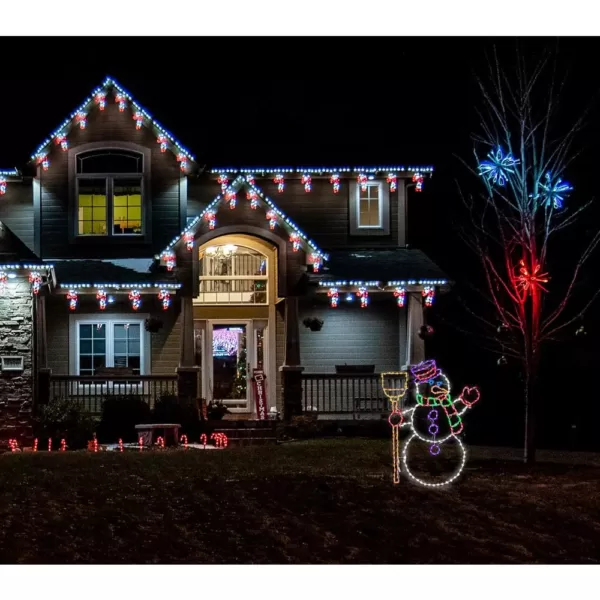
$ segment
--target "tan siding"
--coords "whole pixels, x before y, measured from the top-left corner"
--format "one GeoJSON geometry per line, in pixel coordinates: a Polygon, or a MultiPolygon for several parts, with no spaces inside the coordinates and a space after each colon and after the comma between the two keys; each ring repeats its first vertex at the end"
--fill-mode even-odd
{"type": "Polygon", "coordinates": [[[48,367],[52,370],[52,374],[69,375],[69,311],[66,300],[61,297],[54,297],[50,296],[46,300],[47,340],[48,350],[47,355],[48,367]]]}
{"type": "Polygon", "coordinates": [[[161,317],[164,321],[163,328],[158,332],[151,335],[151,364],[152,374],[174,374],[179,364],[180,358],[181,332],[181,313],[177,307],[178,303],[176,300],[172,305],[173,309],[164,313],[161,317]]]}

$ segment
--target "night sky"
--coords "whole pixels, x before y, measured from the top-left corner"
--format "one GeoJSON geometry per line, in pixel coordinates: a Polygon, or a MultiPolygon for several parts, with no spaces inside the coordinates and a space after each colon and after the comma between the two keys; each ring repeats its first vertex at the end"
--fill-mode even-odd
{"type": "MultiPolygon", "coordinates": [[[[432,180],[426,180],[424,193],[409,200],[409,244],[423,248],[454,280],[477,278],[449,224],[460,215],[456,181],[467,191],[475,184],[455,155],[471,160],[472,150],[471,133],[479,127],[475,109],[479,101],[474,74],[483,72],[493,44],[497,44],[504,66],[510,66],[517,45],[529,59],[545,48],[559,49],[559,68],[569,73],[560,118],[565,123],[592,102],[587,132],[577,140],[581,156],[565,177],[576,186],[576,203],[594,195],[599,148],[596,136],[600,71],[590,68],[591,58],[600,55],[600,39],[592,38],[479,39],[473,38],[104,38],[1,39],[0,52],[13,67],[3,69],[2,122],[3,143],[0,149],[0,168],[23,167],[33,150],[110,74],[153,116],[196,156],[199,163],[214,166],[336,166],[364,164],[432,164],[436,170],[432,180]]],[[[480,358],[480,377],[488,382],[487,419],[502,410],[500,398],[491,389],[508,376],[481,371],[494,366],[496,357],[480,358]]],[[[437,353],[462,356],[465,340],[440,324],[433,345],[437,353]]],[[[457,318],[454,305],[441,303],[443,323],[457,318]]],[[[592,219],[571,234],[576,238],[598,221],[592,219]]]]}

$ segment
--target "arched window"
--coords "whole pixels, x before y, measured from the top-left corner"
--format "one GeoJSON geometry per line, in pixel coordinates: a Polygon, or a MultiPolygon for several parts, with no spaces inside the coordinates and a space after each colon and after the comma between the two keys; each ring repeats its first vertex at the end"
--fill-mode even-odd
{"type": "Polygon", "coordinates": [[[144,163],[142,154],[134,151],[107,148],[85,152],[76,155],[77,215],[78,223],[77,227],[78,235],[143,235],[143,181],[144,163]]]}
{"type": "Polygon", "coordinates": [[[241,245],[225,244],[221,245],[209,246],[200,252],[200,290],[198,301],[207,304],[251,304],[264,305],[268,303],[268,271],[267,257],[256,250],[241,245]]]}

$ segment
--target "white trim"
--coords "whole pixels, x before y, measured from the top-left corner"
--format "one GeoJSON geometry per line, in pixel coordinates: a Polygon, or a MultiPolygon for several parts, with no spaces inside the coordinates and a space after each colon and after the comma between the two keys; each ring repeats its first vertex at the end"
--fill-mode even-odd
{"type": "Polygon", "coordinates": [[[360,225],[360,202],[361,184],[356,185],[356,189],[355,204],[357,229],[361,230],[376,229],[381,229],[383,226],[382,222],[383,220],[383,182],[379,181],[368,181],[366,184],[367,187],[378,187],[378,200],[377,204],[378,210],[378,221],[377,225],[360,225]]]}
{"type": "MultiPolygon", "coordinates": [[[[150,335],[145,329],[144,322],[149,314],[138,314],[132,315],[115,313],[103,314],[87,314],[69,314],[69,374],[79,376],[79,350],[80,346],[79,333],[79,325],[84,324],[96,325],[100,322],[107,327],[106,334],[106,347],[107,363],[113,362],[112,349],[109,356],[108,350],[113,347],[114,336],[112,324],[139,324],[140,328],[140,375],[151,375],[151,348],[150,335]]],[[[143,385],[140,382],[139,386],[129,384],[126,390],[143,385]]],[[[107,386],[102,386],[103,391],[112,383],[108,382],[107,386]]],[[[83,390],[86,386],[80,384],[77,386],[83,390]]],[[[114,365],[106,364],[107,368],[114,365]]]]}

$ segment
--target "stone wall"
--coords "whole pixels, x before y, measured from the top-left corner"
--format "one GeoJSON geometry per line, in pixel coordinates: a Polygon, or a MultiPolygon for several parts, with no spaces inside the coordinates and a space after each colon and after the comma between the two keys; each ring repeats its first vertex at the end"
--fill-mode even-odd
{"type": "Polygon", "coordinates": [[[20,444],[32,437],[31,425],[33,390],[33,316],[31,287],[27,280],[20,277],[7,283],[4,295],[0,296],[0,356],[23,356],[23,371],[7,372],[0,372],[0,444],[11,438],[16,438],[20,444]]]}

